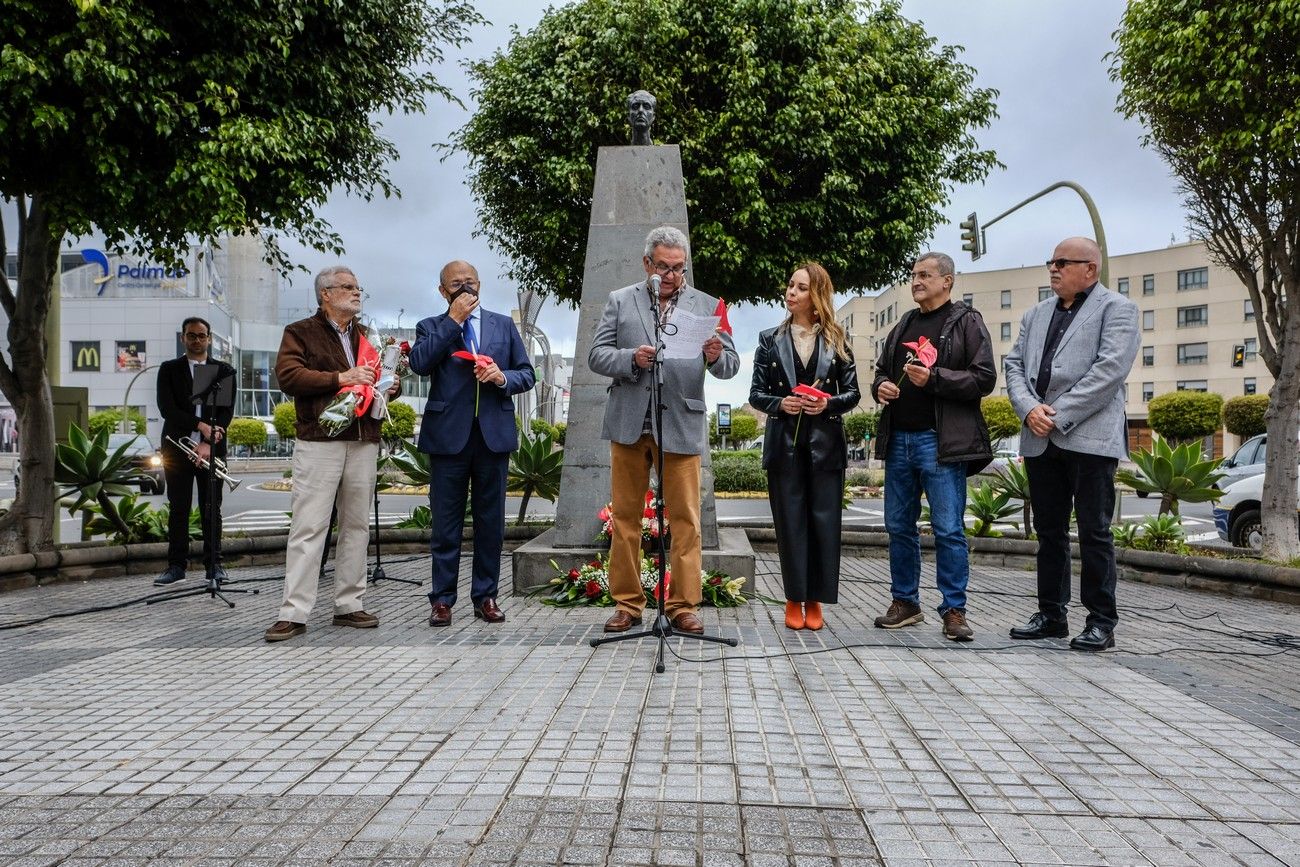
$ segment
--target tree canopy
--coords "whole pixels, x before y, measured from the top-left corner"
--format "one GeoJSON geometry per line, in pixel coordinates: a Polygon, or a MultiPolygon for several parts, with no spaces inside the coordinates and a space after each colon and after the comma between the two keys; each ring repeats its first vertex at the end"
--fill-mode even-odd
{"type": "MultiPolygon", "coordinates": [[[[272,3],[175,2],[171,0],[6,0],[0,29],[0,196],[16,205],[18,220],[18,292],[0,275],[0,303],[8,317],[10,360],[0,359],[0,387],[18,412],[24,484],[14,508],[0,520],[0,551],[41,550],[52,545],[53,420],[45,364],[45,326],[60,243],[69,234],[102,233],[109,247],[127,249],[163,262],[178,260],[193,239],[257,230],[271,236],[271,254],[283,268],[288,265],[273,238],[282,234],[317,249],[341,252],[340,239],[317,214],[328,194],[337,189],[364,198],[397,193],[385,166],[396,150],[372,118],[388,113],[421,111],[430,96],[451,97],[433,72],[446,46],[463,43],[468,26],[481,20],[470,0],[354,0],[345,4],[284,0],[272,3]]],[[[0,223],[0,250],[8,247],[0,223]]]]}
{"type": "Polygon", "coordinates": [[[995,118],[994,91],[973,87],[973,70],[957,61],[957,48],[938,46],[920,25],[906,20],[892,1],[873,8],[860,0],[588,0],[549,10],[533,31],[515,34],[506,49],[470,66],[479,108],[453,142],[468,154],[482,233],[509,262],[509,276],[525,288],[575,304],[580,296],[597,148],[629,143],[625,98],[641,88],[657,97],[655,141],[680,145],[689,214],[695,283],[733,301],[774,301],[793,264],[808,258],[822,262],[846,292],[884,285],[903,272],[939,223],[953,184],[981,181],[997,162],[992,152],[980,149],[972,133],[995,118]]]}
{"type": "Polygon", "coordinates": [[[1265,473],[1262,507],[1265,556],[1284,561],[1300,555],[1300,542],[1295,531],[1297,431],[1300,427],[1300,220],[1300,102],[1295,97],[1300,91],[1300,5],[1292,0],[1147,0],[1127,6],[1117,33],[1111,75],[1121,83],[1120,108],[1127,116],[1139,118],[1149,130],[1145,142],[1166,160],[1185,194],[1192,231],[1203,236],[1212,259],[1232,271],[1245,284],[1254,309],[1261,356],[1275,379],[1267,416],[1271,455],[1265,473]]]}
{"type": "Polygon", "coordinates": [[[1211,435],[1219,428],[1224,400],[1219,394],[1188,391],[1175,391],[1153,397],[1148,403],[1148,421],[1152,430],[1177,444],[1211,435]]]}

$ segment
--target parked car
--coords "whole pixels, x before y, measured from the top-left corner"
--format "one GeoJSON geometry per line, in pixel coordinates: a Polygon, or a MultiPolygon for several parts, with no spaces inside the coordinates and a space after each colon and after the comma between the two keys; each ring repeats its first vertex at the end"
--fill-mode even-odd
{"type": "Polygon", "coordinates": [[[125,454],[130,457],[132,464],[145,475],[136,483],[144,493],[162,494],[165,490],[165,480],[162,456],[144,435],[126,433],[110,434],[107,448],[110,455],[125,443],[128,447],[125,454]]]}
{"type": "MultiPolygon", "coordinates": [[[[1213,512],[1216,527],[1219,537],[1236,547],[1258,550],[1262,545],[1262,528],[1261,507],[1264,476],[1262,472],[1237,481],[1224,489],[1222,495],[1214,507],[1213,512]]],[[[1300,480],[1297,481],[1297,493],[1300,497],[1300,480]]],[[[1300,522],[1300,510],[1296,515],[1300,522]]]]}
{"type": "Polygon", "coordinates": [[[1263,473],[1265,469],[1265,460],[1267,449],[1267,434],[1260,434],[1245,441],[1231,456],[1222,462],[1220,469],[1224,474],[1216,486],[1221,489],[1225,489],[1230,485],[1242,479],[1263,473]]]}

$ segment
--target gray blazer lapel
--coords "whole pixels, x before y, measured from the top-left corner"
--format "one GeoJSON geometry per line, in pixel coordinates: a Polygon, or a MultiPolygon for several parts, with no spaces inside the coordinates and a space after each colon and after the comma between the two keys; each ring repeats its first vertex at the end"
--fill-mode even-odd
{"type": "Polygon", "coordinates": [[[643,284],[635,294],[636,301],[635,308],[639,319],[645,331],[647,345],[652,344],[654,340],[655,324],[651,316],[650,307],[652,303],[649,289],[643,284]]]}
{"type": "Polygon", "coordinates": [[[793,340],[791,332],[787,329],[784,333],[779,331],[775,337],[775,342],[778,356],[789,387],[793,389],[797,383],[793,352],[793,340]]]}
{"type": "Polygon", "coordinates": [[[1057,353],[1061,352],[1072,337],[1081,330],[1084,324],[1099,313],[1103,303],[1103,296],[1106,290],[1098,283],[1077,316],[1072,318],[1069,326],[1057,346],[1057,353]]]}

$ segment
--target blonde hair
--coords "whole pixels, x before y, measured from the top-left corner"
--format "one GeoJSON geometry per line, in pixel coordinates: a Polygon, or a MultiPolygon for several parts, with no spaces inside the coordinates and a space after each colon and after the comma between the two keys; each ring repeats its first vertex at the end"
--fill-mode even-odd
{"type": "MultiPolygon", "coordinates": [[[[846,332],[834,317],[834,287],[828,272],[819,263],[808,261],[798,265],[795,270],[806,270],[809,275],[809,292],[812,302],[815,328],[819,329],[827,343],[841,360],[847,361],[849,357],[846,332]]],[[[788,316],[777,329],[781,332],[788,330],[792,318],[788,316]]]]}

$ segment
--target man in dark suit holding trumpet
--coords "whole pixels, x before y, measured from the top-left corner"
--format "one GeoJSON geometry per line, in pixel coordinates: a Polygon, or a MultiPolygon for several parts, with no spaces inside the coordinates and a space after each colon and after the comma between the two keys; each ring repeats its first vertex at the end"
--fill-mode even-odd
{"type": "Polygon", "coordinates": [[[161,363],[157,379],[157,405],[164,421],[162,451],[169,508],[168,535],[168,566],[154,581],[155,587],[168,585],[185,578],[189,547],[189,521],[196,480],[201,518],[204,564],[212,556],[217,576],[224,579],[224,569],[220,566],[221,514],[221,485],[214,486],[215,500],[210,503],[208,479],[212,459],[224,460],[226,453],[225,430],[233,418],[233,407],[216,407],[211,424],[200,420],[201,407],[192,400],[195,366],[213,364],[219,366],[218,381],[236,373],[229,364],[209,359],[211,336],[209,323],[200,317],[189,317],[180,325],[185,355],[161,363]],[[176,444],[189,444],[189,451],[176,444]]]}

